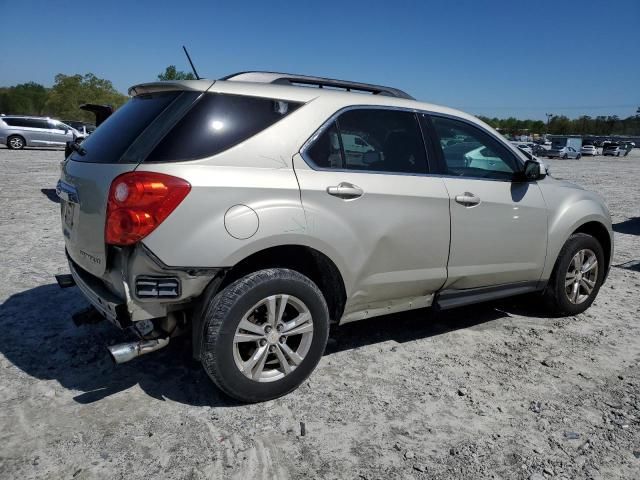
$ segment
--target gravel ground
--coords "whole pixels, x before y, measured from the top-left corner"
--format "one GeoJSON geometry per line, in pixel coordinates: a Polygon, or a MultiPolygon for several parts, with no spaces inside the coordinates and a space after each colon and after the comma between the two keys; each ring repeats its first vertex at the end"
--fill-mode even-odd
{"type": "MultiPolygon", "coordinates": [[[[222,395],[190,360],[188,346],[177,341],[164,350],[118,367],[112,365],[103,346],[127,337],[106,323],[75,328],[69,314],[87,305],[76,288],[59,290],[52,275],[67,272],[54,192],[62,152],[41,150],[11,151],[0,148],[0,303],[0,478],[191,478],[268,478],[439,479],[462,478],[542,479],[549,478],[640,479],[640,328],[637,321],[640,308],[640,272],[615,266],[594,305],[585,314],[566,318],[546,318],[533,301],[513,300],[440,314],[425,310],[352,324],[335,331],[318,369],[300,389],[284,398],[258,405],[238,405],[222,395]]],[[[616,233],[615,265],[640,258],[640,213],[639,206],[640,150],[627,157],[550,162],[552,173],[602,193],[612,212],[616,233]]]]}

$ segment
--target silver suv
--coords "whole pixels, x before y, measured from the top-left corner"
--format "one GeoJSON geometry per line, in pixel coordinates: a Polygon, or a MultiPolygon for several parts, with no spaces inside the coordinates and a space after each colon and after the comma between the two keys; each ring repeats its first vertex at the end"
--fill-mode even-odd
{"type": "Polygon", "coordinates": [[[70,126],[59,121],[48,118],[39,117],[17,116],[0,116],[0,143],[5,145],[11,149],[21,149],[25,147],[59,147],[64,148],[67,142],[72,141],[81,136],[79,132],[70,126]]]}
{"type": "MultiPolygon", "coordinates": [[[[555,314],[578,314],[590,306],[609,270],[613,247],[610,215],[601,197],[572,184],[549,177],[540,162],[527,157],[486,124],[465,113],[416,101],[400,90],[374,85],[285,74],[250,72],[215,80],[148,83],[130,88],[131,100],[112,115],[65,160],[57,190],[61,203],[62,226],[71,274],[57,278],[62,287],[76,284],[99,313],[121,328],[131,328],[140,340],[110,347],[112,358],[119,363],[165,346],[175,335],[191,332],[194,357],[200,360],[210,377],[228,395],[244,401],[262,401],[286,394],[301,384],[318,364],[325,347],[330,326],[422,307],[444,309],[527,293],[539,293],[555,314]]],[[[90,313],[76,317],[77,323],[88,321],[90,313]]]]}

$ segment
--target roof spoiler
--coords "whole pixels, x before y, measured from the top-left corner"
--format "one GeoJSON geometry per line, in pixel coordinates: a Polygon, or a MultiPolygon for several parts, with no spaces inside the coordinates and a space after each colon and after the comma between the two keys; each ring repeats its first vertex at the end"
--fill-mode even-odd
{"type": "Polygon", "coordinates": [[[225,81],[239,81],[291,85],[315,86],[319,88],[329,87],[330,88],[345,89],[346,91],[367,92],[376,95],[380,95],[415,100],[412,96],[401,90],[392,87],[342,80],[333,79],[321,77],[273,72],[257,71],[246,71],[232,74],[219,79],[225,81]]]}
{"type": "Polygon", "coordinates": [[[205,79],[201,79],[199,80],[162,81],[145,83],[136,85],[129,88],[128,93],[131,96],[155,93],[165,91],[185,90],[202,91],[207,91],[215,82],[215,80],[205,79]]]}

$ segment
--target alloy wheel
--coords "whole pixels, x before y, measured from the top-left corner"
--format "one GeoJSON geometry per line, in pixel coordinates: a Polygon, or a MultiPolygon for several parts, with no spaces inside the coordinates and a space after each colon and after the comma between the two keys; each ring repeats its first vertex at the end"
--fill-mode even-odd
{"type": "Polygon", "coordinates": [[[13,137],[9,139],[9,141],[10,147],[14,149],[19,149],[23,148],[24,145],[22,139],[18,137],[13,137]]]}
{"type": "Polygon", "coordinates": [[[313,335],[313,320],[308,307],[298,298],[284,294],[277,294],[265,298],[253,306],[243,317],[238,325],[233,340],[233,353],[235,364],[242,374],[252,380],[259,382],[270,382],[280,380],[293,371],[301,364],[311,347],[313,335]]]}
{"type": "Polygon", "coordinates": [[[595,253],[589,249],[582,249],[575,254],[570,263],[565,278],[565,292],[569,301],[573,304],[581,304],[589,298],[595,288],[598,276],[598,262],[595,253]]]}

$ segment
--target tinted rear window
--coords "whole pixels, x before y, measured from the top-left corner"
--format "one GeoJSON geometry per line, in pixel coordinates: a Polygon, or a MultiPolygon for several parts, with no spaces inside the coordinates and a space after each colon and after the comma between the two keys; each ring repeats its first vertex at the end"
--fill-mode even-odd
{"type": "Polygon", "coordinates": [[[1,119],[8,125],[18,127],[41,128],[48,129],[48,123],[46,119],[42,119],[16,118],[7,118],[5,117],[1,119]]]}
{"type": "Polygon", "coordinates": [[[76,161],[96,163],[117,163],[125,151],[142,132],[181,92],[172,91],[147,95],[136,96],[119,109],[112,115],[81,144],[87,153],[83,156],[76,152],[71,155],[72,160],[76,161]]]}
{"type": "Polygon", "coordinates": [[[214,155],[230,148],[253,136],[272,125],[299,107],[300,103],[246,96],[215,94],[205,94],[160,142],[144,162],[168,162],[198,159],[214,155]]]}

